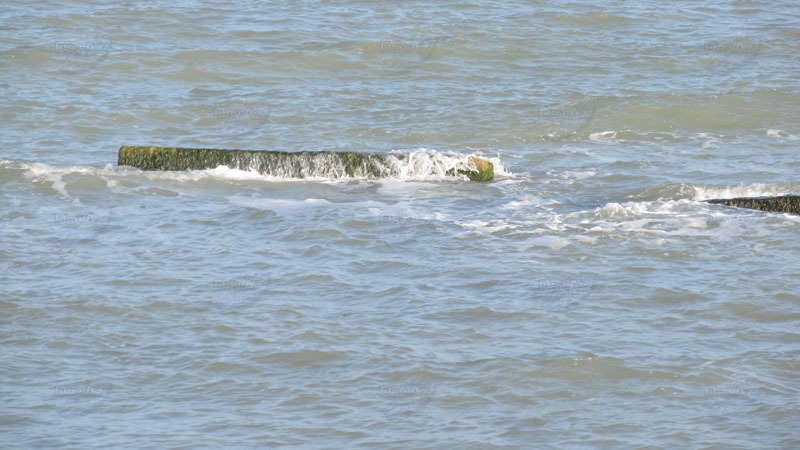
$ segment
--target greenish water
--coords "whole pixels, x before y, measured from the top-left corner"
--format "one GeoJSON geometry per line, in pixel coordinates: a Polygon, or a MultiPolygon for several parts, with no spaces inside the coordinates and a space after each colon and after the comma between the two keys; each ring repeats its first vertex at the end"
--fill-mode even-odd
{"type": "Polygon", "coordinates": [[[0,10],[0,333],[0,448],[246,448],[251,447],[374,448],[797,448],[799,402],[800,217],[708,205],[703,199],[800,193],[800,45],[800,9],[794,2],[483,2],[152,2],[146,4],[50,1],[35,4],[12,2],[0,10]],[[202,171],[148,172],[115,165],[121,144],[298,151],[350,151],[404,154],[387,179],[353,179],[306,171],[303,179],[219,167],[202,171]],[[472,154],[494,160],[496,181],[478,184],[444,174],[446,165],[472,154]]]}

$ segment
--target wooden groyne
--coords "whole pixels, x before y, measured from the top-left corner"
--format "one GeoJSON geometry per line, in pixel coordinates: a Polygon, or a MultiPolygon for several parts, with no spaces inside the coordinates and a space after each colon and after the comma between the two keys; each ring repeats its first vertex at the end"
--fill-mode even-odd
{"type": "Polygon", "coordinates": [[[784,195],[786,196],[763,197],[752,197],[708,200],[709,203],[718,204],[735,207],[774,212],[780,212],[796,214],[800,214],[800,195],[784,195]]]}
{"type": "MultiPolygon", "coordinates": [[[[131,166],[146,170],[169,170],[176,171],[209,169],[224,165],[234,169],[253,170],[265,175],[290,178],[322,177],[327,178],[379,178],[397,176],[402,172],[400,165],[411,156],[402,154],[391,155],[349,152],[318,151],[314,152],[293,152],[164,147],[150,146],[122,146],[119,150],[118,165],[131,166]]],[[[470,156],[446,169],[444,174],[449,176],[464,175],[474,181],[489,181],[493,179],[494,171],[493,164],[486,159],[470,156]]],[[[436,173],[419,175],[436,175],[436,173]]]]}

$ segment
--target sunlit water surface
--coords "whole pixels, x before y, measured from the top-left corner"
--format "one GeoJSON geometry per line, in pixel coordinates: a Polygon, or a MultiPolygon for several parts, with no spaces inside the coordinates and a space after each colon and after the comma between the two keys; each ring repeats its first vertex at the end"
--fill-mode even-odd
{"type": "Polygon", "coordinates": [[[702,202],[709,198],[800,193],[800,44],[800,9],[795,2],[527,2],[157,2],[114,4],[71,1],[16,2],[0,10],[0,343],[0,448],[241,448],[248,447],[561,448],[632,447],[798,448],[800,326],[800,217],[727,208],[702,202]],[[389,179],[283,179],[223,167],[195,172],[146,172],[116,165],[116,150],[124,144],[260,149],[395,152],[419,156],[422,165],[389,179]],[[496,181],[481,184],[424,171],[425,164],[472,154],[495,161],[496,181]]]}

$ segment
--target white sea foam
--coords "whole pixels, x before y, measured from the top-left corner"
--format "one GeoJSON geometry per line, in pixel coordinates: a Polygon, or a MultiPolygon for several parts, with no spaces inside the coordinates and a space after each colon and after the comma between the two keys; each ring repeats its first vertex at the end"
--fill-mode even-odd
{"type": "Polygon", "coordinates": [[[488,160],[492,163],[495,177],[513,177],[512,173],[506,171],[502,163],[498,157],[491,157],[476,154],[468,155],[452,152],[442,152],[423,148],[419,148],[411,151],[403,150],[396,150],[389,153],[389,162],[392,166],[392,178],[411,181],[440,180],[453,179],[445,173],[453,167],[465,167],[469,165],[469,156],[475,156],[488,160]],[[391,158],[403,154],[405,158],[391,158]]]}
{"type": "Polygon", "coordinates": [[[699,201],[703,200],[725,198],[772,196],[788,195],[787,188],[769,184],[756,183],[748,185],[724,186],[720,187],[716,186],[692,186],[695,192],[694,199],[699,201]]]}
{"type": "MultiPolygon", "coordinates": [[[[611,233],[617,231],[648,234],[664,238],[672,236],[701,236],[717,240],[748,236],[760,236],[767,232],[766,226],[775,226],[776,215],[768,214],[759,211],[743,210],[732,208],[722,208],[717,205],[689,199],[672,200],[642,201],[620,203],[612,202],[598,208],[591,212],[583,211],[567,215],[567,220],[581,224],[589,233],[611,233]]],[[[800,219],[785,213],[780,219],[785,223],[800,223],[800,219]]]]}
{"type": "Polygon", "coordinates": [[[796,141],[800,139],[800,137],[781,130],[772,129],[768,129],[765,134],[769,137],[781,140],[785,139],[791,141],[796,141]]]}
{"type": "Polygon", "coordinates": [[[620,142],[616,139],[617,135],[617,131],[611,130],[612,131],[597,132],[589,134],[589,139],[594,142],[599,143],[610,145],[620,142]]]}
{"type": "Polygon", "coordinates": [[[28,178],[32,178],[41,181],[48,181],[52,183],[51,187],[57,192],[65,198],[72,199],[66,189],[66,184],[63,180],[63,176],[70,173],[89,173],[92,168],[70,167],[72,168],[55,168],[46,164],[38,163],[28,164],[22,167],[28,170],[23,175],[28,178]]]}

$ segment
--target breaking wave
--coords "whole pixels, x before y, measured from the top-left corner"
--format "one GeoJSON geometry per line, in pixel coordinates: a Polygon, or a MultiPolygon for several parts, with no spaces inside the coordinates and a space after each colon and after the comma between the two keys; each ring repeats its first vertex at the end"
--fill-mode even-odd
{"type": "MultiPolygon", "coordinates": [[[[370,164],[352,176],[348,175],[343,166],[343,162],[333,154],[294,153],[287,158],[256,165],[254,161],[235,162],[232,167],[224,165],[209,169],[180,171],[149,171],[108,164],[104,167],[80,166],[61,167],[40,163],[2,161],[4,167],[23,169],[23,175],[28,178],[51,180],[60,188],[61,176],[74,174],[103,177],[138,176],[153,180],[175,181],[184,182],[205,179],[283,181],[331,181],[336,180],[390,178],[405,181],[429,181],[467,179],[462,175],[453,175],[450,169],[469,167],[471,155],[420,148],[412,151],[395,151],[369,159],[370,164]]],[[[499,158],[480,156],[493,163],[495,177],[513,177],[512,173],[506,171],[499,158]]]]}

